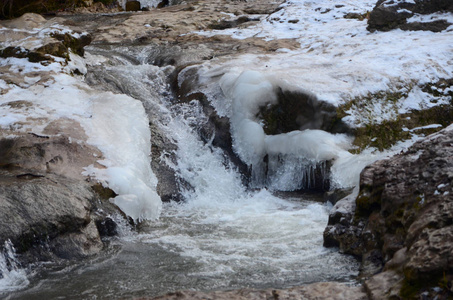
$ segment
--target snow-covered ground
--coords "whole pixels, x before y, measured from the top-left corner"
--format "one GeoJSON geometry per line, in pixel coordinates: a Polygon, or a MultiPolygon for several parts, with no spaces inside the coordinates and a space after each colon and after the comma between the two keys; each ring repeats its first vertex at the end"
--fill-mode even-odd
{"type": "MultiPolygon", "coordinates": [[[[443,89],[437,97],[422,90],[422,85],[453,77],[453,25],[442,32],[392,30],[388,32],[370,32],[366,30],[367,20],[343,18],[346,14],[354,13],[365,17],[375,4],[375,0],[353,1],[333,1],[329,0],[313,1],[291,0],[281,5],[281,9],[267,16],[263,16],[258,24],[243,28],[194,32],[204,36],[229,35],[236,39],[261,38],[265,40],[286,39],[296,39],[301,46],[296,49],[278,49],[275,53],[261,54],[247,54],[223,57],[206,62],[199,70],[201,89],[209,98],[219,114],[230,117],[235,150],[248,165],[256,167],[266,154],[284,156],[290,153],[297,153],[317,162],[327,159],[334,159],[332,180],[335,187],[353,186],[358,184],[359,175],[364,166],[376,160],[381,159],[406,147],[419,138],[415,133],[411,139],[399,143],[383,154],[369,148],[359,155],[352,155],[346,151],[350,146],[342,136],[307,130],[274,136],[266,136],[259,121],[256,117],[259,107],[275,103],[274,90],[278,87],[291,90],[298,90],[315,95],[318,99],[338,106],[359,98],[343,120],[352,127],[395,119],[400,114],[449,103],[452,97],[448,95],[450,88],[443,89]],[[397,93],[402,96],[395,102],[385,101],[378,97],[372,97],[376,93],[397,93]],[[313,150],[314,154],[304,155],[313,150]],[[360,102],[364,97],[369,100],[360,102]]],[[[443,18],[452,21],[453,13],[431,15],[435,19],[443,18]]],[[[238,17],[231,14],[224,19],[234,19],[238,17]]],[[[415,21],[421,16],[413,16],[415,21]]]]}
{"type": "MultiPolygon", "coordinates": [[[[319,99],[339,106],[352,99],[383,91],[400,92],[403,96],[394,104],[373,101],[350,112],[344,120],[354,126],[369,122],[390,119],[411,109],[420,109],[449,102],[448,88],[442,91],[445,95],[436,98],[420,89],[421,85],[453,77],[453,26],[441,32],[411,31],[367,32],[367,20],[347,19],[343,16],[349,13],[365,14],[375,6],[375,0],[315,1],[290,0],[281,5],[281,9],[268,16],[263,16],[258,24],[249,27],[197,32],[200,35],[210,36],[224,34],[240,39],[254,37],[266,40],[281,39],[295,39],[301,47],[294,49],[281,49],[269,54],[245,54],[214,59],[204,63],[199,70],[200,80],[204,85],[203,92],[209,97],[219,114],[232,118],[236,150],[246,162],[253,162],[253,155],[274,152],[285,154],[308,153],[315,149],[324,149],[323,156],[315,152],[310,159],[338,159],[334,169],[359,162],[356,172],[371,160],[349,155],[348,144],[343,137],[328,135],[328,143],[312,145],[310,149],[305,146],[294,146],[294,141],[303,136],[311,136],[314,142],[321,136],[315,133],[295,133],[277,137],[266,137],[253,114],[264,99],[254,99],[254,103],[248,102],[250,93],[283,86],[289,89],[306,91],[313,94],[319,99]],[[284,150],[274,150],[277,145],[284,150]]],[[[114,202],[135,219],[158,217],[160,209],[160,200],[155,191],[156,179],[150,168],[150,135],[147,118],[141,103],[128,96],[96,91],[84,83],[81,77],[72,74],[75,69],[85,73],[84,60],[74,55],[68,65],[61,59],[46,65],[15,58],[0,59],[0,68],[23,79],[20,84],[14,85],[0,78],[0,126],[13,135],[14,131],[40,133],[50,121],[60,118],[69,118],[80,123],[88,137],[86,142],[100,149],[104,156],[97,161],[106,168],[88,166],[83,174],[93,176],[108,185],[119,195],[114,202]],[[33,107],[12,109],[4,104],[16,100],[32,101],[33,107]]],[[[39,47],[26,35],[34,35],[44,39],[56,30],[67,33],[67,28],[53,25],[42,31],[33,27],[15,31],[23,39],[15,46],[39,47]]],[[[453,19],[451,12],[430,17],[453,19]]],[[[13,44],[7,39],[2,39],[2,48],[13,44]]],[[[413,20],[424,21],[428,16],[414,16],[413,20]]],[[[340,184],[349,185],[357,182],[356,178],[340,184]]],[[[237,18],[230,14],[225,14],[225,18],[237,18]]],[[[339,178],[345,178],[339,170],[339,178]]]]}
{"type": "MultiPolygon", "coordinates": [[[[275,53],[263,55],[250,54],[240,55],[228,60],[214,60],[206,63],[200,74],[207,84],[213,82],[211,78],[227,73],[229,77],[238,77],[244,71],[251,70],[258,71],[272,81],[314,93],[320,99],[338,105],[357,97],[363,97],[380,91],[401,92],[405,95],[392,110],[385,109],[386,103],[374,105],[377,118],[387,119],[410,109],[417,109],[429,107],[432,96],[418,89],[418,85],[435,82],[442,78],[453,78],[453,25],[438,34],[428,31],[403,31],[398,29],[387,32],[370,32],[366,30],[368,20],[348,19],[343,17],[349,13],[365,14],[373,9],[376,1],[372,0],[354,1],[355,0],[339,1],[324,0],[316,1],[290,0],[281,5],[282,9],[268,16],[262,18],[260,23],[243,29],[234,28],[224,30],[202,31],[195,33],[206,36],[229,35],[237,39],[259,37],[266,40],[281,39],[296,39],[301,45],[296,50],[280,49],[275,53]]],[[[446,13],[427,16],[413,16],[414,19],[444,18],[453,22],[453,13],[446,13]]],[[[351,116],[346,120],[351,124],[361,124],[360,116],[351,112],[351,116]]],[[[440,97],[435,105],[448,102],[448,97],[440,97]]],[[[226,18],[237,18],[231,15],[226,18]]],[[[211,94],[217,92],[211,89],[211,94]]]]}

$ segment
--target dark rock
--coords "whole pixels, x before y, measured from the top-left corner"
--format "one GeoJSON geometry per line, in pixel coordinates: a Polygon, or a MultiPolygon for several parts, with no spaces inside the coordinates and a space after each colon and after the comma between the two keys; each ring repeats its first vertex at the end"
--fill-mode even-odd
{"type": "Polygon", "coordinates": [[[52,37],[62,42],[65,47],[71,49],[73,53],[83,56],[84,54],[84,47],[90,44],[92,40],[92,39],[91,35],[87,34],[78,34],[78,36],[77,37],[71,34],[67,33],[60,33],[56,32],[50,35],[52,36],[52,37]]]}
{"type": "Polygon", "coordinates": [[[421,22],[415,22],[402,24],[399,28],[403,30],[415,31],[420,30],[425,30],[435,32],[440,32],[448,28],[451,24],[445,20],[436,20],[438,21],[419,23],[421,22]]]}
{"type": "Polygon", "coordinates": [[[96,226],[101,237],[107,236],[108,237],[114,236],[118,234],[117,229],[117,225],[110,217],[104,218],[106,219],[96,221],[96,226]]]}
{"type": "Polygon", "coordinates": [[[38,62],[43,61],[50,60],[50,56],[47,56],[48,53],[44,53],[30,51],[26,49],[24,49],[20,47],[6,47],[8,48],[0,49],[0,57],[5,58],[11,57],[22,58],[28,58],[30,62],[38,62]]]}
{"type": "Polygon", "coordinates": [[[226,20],[216,21],[207,26],[209,29],[220,30],[222,30],[236,27],[244,23],[252,21],[257,21],[260,19],[250,19],[250,18],[246,16],[242,16],[235,20],[226,20]]]}
{"type": "Polygon", "coordinates": [[[428,30],[436,32],[444,30],[452,24],[445,20],[440,20],[432,22],[422,23],[415,22],[413,23],[407,23],[407,19],[411,17],[415,14],[430,14],[436,12],[441,12],[448,11],[453,12],[453,3],[449,0],[421,0],[413,2],[414,1],[400,1],[396,2],[392,0],[379,0],[376,5],[370,13],[369,16],[367,29],[371,31],[379,30],[386,31],[398,28],[405,30],[428,30]]]}
{"type": "Polygon", "coordinates": [[[164,0],[160,2],[159,3],[157,6],[157,8],[162,8],[170,5],[170,1],[168,0],[164,0]]]}
{"type": "Polygon", "coordinates": [[[290,91],[279,87],[276,91],[277,99],[277,103],[260,108],[257,118],[263,121],[265,134],[272,135],[290,132],[296,130],[315,129],[319,129],[333,133],[343,133],[351,131],[347,125],[342,122],[338,117],[334,106],[326,102],[318,100],[316,96],[311,94],[298,91],[290,91]]]}
{"type": "Polygon", "coordinates": [[[139,1],[127,1],[125,6],[125,10],[128,11],[139,11],[141,9],[141,5],[139,1]]]}
{"type": "Polygon", "coordinates": [[[156,190],[162,201],[167,202],[172,201],[176,201],[178,202],[184,200],[181,191],[183,189],[190,190],[191,186],[182,178],[176,174],[175,170],[171,167],[168,164],[165,160],[170,160],[173,164],[177,165],[175,151],[177,150],[177,146],[167,137],[164,134],[156,125],[150,123],[151,135],[152,135],[151,156],[151,167],[158,180],[156,190]]]}
{"type": "MultiPolygon", "coordinates": [[[[205,95],[198,94],[198,98],[203,107],[203,111],[208,118],[208,122],[200,129],[200,137],[207,143],[211,143],[213,146],[218,147],[223,150],[228,160],[234,164],[243,176],[242,175],[243,182],[246,186],[249,182],[247,180],[251,177],[250,170],[239,158],[233,150],[229,119],[225,117],[219,117],[214,109],[207,99],[205,95]]],[[[189,98],[196,96],[196,94],[191,94],[189,98]]]]}
{"type": "Polygon", "coordinates": [[[345,189],[338,189],[326,191],[324,194],[324,201],[327,202],[332,203],[330,204],[334,205],[340,200],[351,194],[353,192],[353,188],[347,188],[345,189]]]}
{"type": "Polygon", "coordinates": [[[368,25],[367,29],[371,31],[377,30],[386,31],[396,28],[400,25],[405,24],[406,19],[414,15],[408,9],[414,6],[410,3],[403,3],[399,5],[389,6],[385,6],[385,0],[379,0],[374,9],[370,12],[368,21],[368,25]],[[397,11],[400,9],[405,9],[408,10],[401,13],[397,11]]]}
{"type": "MultiPolygon", "coordinates": [[[[43,177],[27,180],[17,180],[7,172],[1,171],[0,178],[1,182],[0,189],[0,216],[4,221],[0,223],[0,243],[2,244],[9,238],[19,253],[26,252],[66,234],[82,234],[91,223],[90,211],[92,207],[91,202],[95,197],[88,185],[75,180],[49,175],[43,177]]],[[[85,253],[91,253],[102,246],[98,235],[93,235],[90,230],[90,238],[83,242],[85,253]]],[[[67,250],[64,258],[69,258],[73,253],[73,258],[78,256],[84,252],[74,248],[72,252],[67,250]]]]}

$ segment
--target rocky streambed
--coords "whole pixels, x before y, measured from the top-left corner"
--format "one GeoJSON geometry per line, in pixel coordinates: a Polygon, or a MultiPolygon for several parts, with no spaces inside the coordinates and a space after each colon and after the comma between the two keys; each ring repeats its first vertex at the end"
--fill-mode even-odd
{"type": "MultiPolygon", "coordinates": [[[[347,155],[314,165],[313,185],[305,186],[323,192],[341,187],[328,198],[335,203],[324,233],[324,247],[334,247],[361,260],[360,275],[356,286],[332,282],[317,283],[286,289],[220,291],[208,293],[191,291],[168,294],[157,299],[201,298],[273,299],[340,298],[346,299],[425,298],[447,299],[452,296],[452,213],[452,128],[451,54],[441,41],[451,37],[451,3],[441,1],[436,4],[378,2],[371,13],[350,4],[305,4],[318,25],[339,22],[342,30],[355,23],[370,30],[427,30],[437,39],[445,59],[433,52],[431,81],[427,81],[423,72],[402,63],[403,72],[396,74],[371,65],[368,73],[337,73],[318,79],[315,69],[325,74],[334,67],[323,54],[341,57],[321,35],[313,37],[312,20],[290,12],[291,3],[272,2],[227,2],[219,1],[188,2],[140,13],[62,15],[50,20],[33,14],[1,23],[0,164],[0,241],[4,248],[5,265],[0,276],[7,279],[18,263],[24,266],[41,261],[84,260],[109,248],[109,237],[118,234],[118,224],[147,227],[147,222],[139,222],[160,210],[158,203],[137,196],[137,191],[158,196],[164,201],[184,201],[189,194],[202,192],[193,165],[184,169],[183,148],[196,149],[194,144],[183,146],[176,136],[169,133],[175,114],[184,115],[201,143],[224,160],[224,166],[236,172],[231,180],[249,187],[253,172],[232,135],[232,116],[228,109],[228,78],[242,71],[244,66],[266,74],[278,101],[266,103],[249,119],[262,125],[267,137],[301,130],[318,130],[353,137],[355,146],[350,152],[362,152],[364,163],[347,155]],[[393,157],[375,162],[364,169],[352,194],[338,201],[354,185],[342,184],[335,174],[344,179],[370,162],[401,151],[393,157]],[[266,25],[279,23],[287,33],[296,30],[299,35],[306,34],[307,45],[297,37],[283,34],[279,39],[266,36],[266,25]],[[371,90],[368,83],[395,77],[396,85],[389,84],[383,89],[371,90]],[[137,199],[154,210],[142,212],[123,199],[137,199]],[[374,144],[385,152],[366,154],[374,144]],[[308,61],[312,59],[313,64],[298,66],[299,56],[308,61]],[[145,87],[139,90],[133,76],[139,76],[145,87]],[[348,82],[351,74],[361,83],[350,86],[348,82]],[[313,68],[311,76],[299,71],[302,67],[313,68]],[[421,139],[410,147],[398,146],[404,138],[408,144],[421,139]],[[426,22],[422,17],[433,12],[432,22],[426,22]],[[135,66],[137,73],[125,73],[130,66],[135,66]],[[116,174],[129,174],[118,183],[116,174]],[[128,163],[138,157],[143,158],[135,164],[128,163]],[[188,113],[189,107],[202,113],[188,113]],[[128,182],[132,189],[127,189],[122,182],[128,182]],[[11,244],[17,253],[12,258],[11,244]],[[120,131],[121,139],[113,137],[120,131]]],[[[360,39],[393,39],[389,35],[374,37],[355,29],[346,34],[352,39],[358,34],[360,39]]],[[[398,36],[423,39],[412,31],[397,31],[398,36]]],[[[272,156],[268,153],[263,159],[267,172],[271,169],[272,156]]],[[[359,52],[368,52],[356,39],[356,46],[359,52]]],[[[422,44],[419,53],[427,51],[422,44]]]]}

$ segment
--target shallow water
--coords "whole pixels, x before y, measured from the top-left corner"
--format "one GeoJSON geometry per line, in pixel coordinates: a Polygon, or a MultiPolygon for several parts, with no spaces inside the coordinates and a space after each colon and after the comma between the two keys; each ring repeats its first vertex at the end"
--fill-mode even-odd
{"type": "Polygon", "coordinates": [[[279,198],[263,190],[224,205],[219,202],[200,207],[195,204],[167,204],[164,208],[164,213],[159,221],[150,223],[137,234],[124,227],[120,237],[111,240],[110,250],[101,257],[66,266],[42,265],[34,275],[29,276],[30,284],[27,289],[9,294],[5,299],[109,299],[159,295],[167,292],[184,289],[213,290],[249,287],[254,288],[282,288],[319,281],[340,281],[353,283],[358,269],[358,262],[351,257],[339,254],[337,250],[322,248],[322,234],[328,217],[326,204],[313,201],[313,196],[304,196],[305,200],[298,198],[279,198]]]}

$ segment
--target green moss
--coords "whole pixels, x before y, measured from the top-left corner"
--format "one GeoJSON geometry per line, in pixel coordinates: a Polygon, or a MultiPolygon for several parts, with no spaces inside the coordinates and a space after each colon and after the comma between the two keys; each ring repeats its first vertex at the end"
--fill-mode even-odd
{"type": "Polygon", "coordinates": [[[102,184],[98,183],[91,186],[92,190],[103,200],[108,200],[108,199],[116,197],[117,195],[112,189],[104,187],[102,184]]]}
{"type": "Polygon", "coordinates": [[[413,299],[418,299],[417,295],[419,294],[422,288],[422,286],[418,284],[414,283],[412,283],[409,281],[405,279],[400,290],[400,295],[402,298],[403,299],[408,299],[406,300],[413,299]]]}
{"type": "Polygon", "coordinates": [[[6,19],[19,17],[26,13],[36,13],[41,14],[52,13],[57,11],[66,10],[71,10],[76,7],[85,6],[84,0],[17,0],[3,0],[0,5],[0,19],[6,19]]]}
{"type": "MultiPolygon", "coordinates": [[[[355,153],[359,153],[364,149],[368,147],[374,147],[381,151],[390,148],[398,142],[409,139],[414,134],[422,134],[427,135],[436,132],[445,127],[453,123],[453,106],[451,104],[444,104],[421,110],[413,110],[408,113],[402,114],[398,114],[398,101],[402,98],[407,96],[407,93],[397,92],[381,92],[370,94],[365,97],[359,97],[352,100],[337,108],[337,114],[340,119],[348,115],[348,111],[354,111],[359,113],[365,120],[366,125],[360,127],[355,130],[355,139],[353,145],[356,147],[350,152],[355,153]],[[373,106],[377,104],[385,108],[387,112],[394,115],[393,119],[383,121],[379,123],[375,121],[376,116],[372,115],[373,111],[373,106]],[[416,129],[431,124],[439,124],[443,127],[420,129],[416,129]]],[[[453,91],[444,92],[446,88],[452,86],[453,80],[440,80],[438,83],[423,85],[422,90],[436,97],[448,97],[453,98],[453,91]]],[[[409,91],[413,88],[410,85],[405,89],[409,91]]]]}
{"type": "Polygon", "coordinates": [[[356,200],[356,207],[355,218],[358,219],[364,217],[368,217],[372,212],[381,208],[381,195],[384,187],[367,187],[361,186],[361,190],[356,200]]]}

